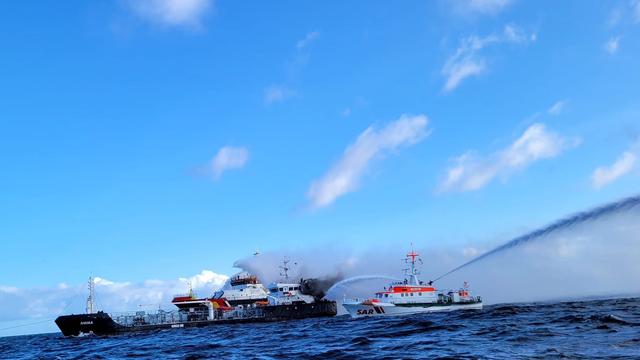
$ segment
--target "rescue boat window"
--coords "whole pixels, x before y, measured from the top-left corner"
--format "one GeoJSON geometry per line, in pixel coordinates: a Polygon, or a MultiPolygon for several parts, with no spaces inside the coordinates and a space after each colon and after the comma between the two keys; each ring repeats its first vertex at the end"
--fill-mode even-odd
{"type": "Polygon", "coordinates": [[[422,292],[419,292],[418,295],[421,296],[422,296],[422,292]]]}
{"type": "Polygon", "coordinates": [[[385,297],[388,297],[388,294],[385,294],[385,297]]]}
{"type": "Polygon", "coordinates": [[[284,291],[284,289],[283,288],[279,288],[279,291],[284,291]]]}
{"type": "Polygon", "coordinates": [[[415,294],[411,293],[410,296],[413,296],[415,294]]]}

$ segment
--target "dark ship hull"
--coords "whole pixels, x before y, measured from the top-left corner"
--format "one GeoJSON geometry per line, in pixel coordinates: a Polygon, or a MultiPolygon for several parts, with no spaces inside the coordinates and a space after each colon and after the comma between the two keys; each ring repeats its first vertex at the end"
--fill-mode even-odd
{"type": "Polygon", "coordinates": [[[114,335],[122,333],[193,327],[199,327],[222,324],[246,323],[279,321],[320,317],[329,317],[337,315],[337,306],[335,301],[322,300],[311,304],[303,303],[298,304],[265,306],[236,311],[231,316],[227,316],[220,311],[216,311],[213,317],[187,313],[180,314],[178,320],[164,312],[150,316],[141,314],[128,318],[127,323],[120,323],[105,312],[90,314],[66,315],[58,317],[55,322],[64,336],[77,336],[85,334],[103,335],[114,335]]]}

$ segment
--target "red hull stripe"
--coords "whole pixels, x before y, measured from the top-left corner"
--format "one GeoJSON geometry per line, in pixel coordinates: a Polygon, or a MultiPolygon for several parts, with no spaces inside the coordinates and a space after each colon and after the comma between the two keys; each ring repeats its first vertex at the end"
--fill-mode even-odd
{"type": "Polygon", "coordinates": [[[393,287],[390,291],[378,292],[378,294],[401,293],[409,293],[414,292],[412,293],[421,292],[435,292],[436,290],[435,288],[431,287],[393,287]]]}

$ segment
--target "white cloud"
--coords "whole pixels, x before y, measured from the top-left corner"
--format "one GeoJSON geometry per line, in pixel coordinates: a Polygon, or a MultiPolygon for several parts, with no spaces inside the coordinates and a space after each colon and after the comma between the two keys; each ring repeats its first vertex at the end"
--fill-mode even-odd
{"type": "Polygon", "coordinates": [[[567,101],[563,100],[560,100],[553,104],[547,111],[550,115],[557,115],[561,113],[564,109],[566,107],[567,101]]]}
{"type": "Polygon", "coordinates": [[[287,69],[289,81],[285,81],[285,85],[273,84],[264,89],[263,101],[268,104],[283,102],[297,95],[296,91],[288,87],[286,84],[291,82],[303,69],[307,63],[310,57],[309,51],[301,51],[311,45],[321,34],[317,31],[313,31],[306,34],[304,38],[296,43],[296,51],[292,60],[287,65],[287,69]]]}
{"type": "Polygon", "coordinates": [[[500,12],[513,2],[510,0],[468,0],[464,2],[466,2],[468,6],[469,10],[481,13],[488,14],[494,14],[500,12]]]}
{"type": "Polygon", "coordinates": [[[226,282],[229,277],[226,275],[216,273],[210,270],[202,270],[201,273],[195,275],[188,278],[180,278],[181,281],[190,283],[193,288],[201,288],[209,286],[211,284],[220,284],[215,286],[220,286],[226,282]]]}
{"type": "Polygon", "coordinates": [[[265,103],[269,104],[278,102],[282,102],[294,96],[295,96],[295,92],[292,90],[286,87],[278,85],[273,85],[265,89],[264,95],[264,99],[265,103]]]}
{"type": "Polygon", "coordinates": [[[361,178],[372,160],[400,147],[414,144],[422,140],[427,134],[428,117],[422,115],[414,116],[405,114],[398,119],[390,123],[381,129],[376,129],[372,126],[368,128],[358,136],[355,142],[347,147],[342,156],[329,170],[323,177],[312,182],[307,194],[312,208],[318,208],[325,207],[333,203],[339,197],[357,189],[361,178]]]}
{"type": "Polygon", "coordinates": [[[0,285],[0,293],[5,293],[10,294],[15,293],[19,290],[18,289],[17,287],[8,286],[4,286],[0,285]]]}
{"type": "Polygon", "coordinates": [[[304,39],[298,41],[296,45],[297,49],[302,49],[307,46],[309,45],[319,37],[320,33],[317,31],[312,31],[306,35],[304,39]]]}
{"type": "Polygon", "coordinates": [[[341,116],[345,117],[349,117],[353,112],[361,108],[368,106],[368,102],[365,98],[361,96],[357,96],[353,102],[348,106],[346,107],[340,112],[341,116]]]}
{"type": "Polygon", "coordinates": [[[481,253],[480,252],[477,248],[470,246],[462,249],[462,253],[465,258],[473,258],[477,256],[481,253]]]}
{"type": "Polygon", "coordinates": [[[225,146],[219,150],[211,162],[211,168],[214,178],[219,179],[225,171],[232,169],[238,169],[244,167],[248,160],[249,156],[249,152],[247,148],[243,147],[237,147],[225,146]]]}
{"type": "Polygon", "coordinates": [[[445,72],[447,76],[446,82],[444,88],[445,91],[451,91],[457,87],[465,78],[478,75],[485,71],[485,66],[483,62],[478,62],[474,60],[470,59],[465,59],[461,61],[453,63],[449,67],[445,67],[445,72]]]}
{"type": "Polygon", "coordinates": [[[444,91],[449,92],[458,87],[463,80],[469,77],[479,75],[487,70],[486,62],[480,54],[481,50],[490,45],[495,44],[504,43],[521,44],[535,41],[536,37],[535,34],[528,35],[514,25],[506,25],[500,34],[495,34],[484,37],[480,37],[473,35],[461,40],[460,45],[443,66],[442,73],[445,78],[444,91]]]}
{"type": "Polygon", "coordinates": [[[591,177],[592,186],[597,189],[609,184],[628,173],[633,169],[636,164],[637,154],[630,150],[624,152],[611,166],[602,166],[595,169],[591,177]]]}
{"type": "Polygon", "coordinates": [[[640,22],[640,0],[633,0],[631,3],[633,10],[634,18],[635,22],[640,22]]]}
{"type": "Polygon", "coordinates": [[[133,11],[139,16],[145,19],[153,22],[171,26],[199,26],[202,18],[207,11],[214,6],[214,0],[128,0],[128,4],[133,11]]]}
{"type": "Polygon", "coordinates": [[[523,134],[508,147],[489,156],[483,158],[470,151],[455,158],[454,165],[447,170],[445,178],[439,186],[439,191],[471,191],[481,189],[497,177],[508,178],[513,172],[523,169],[532,163],[539,160],[557,156],[569,147],[577,145],[577,141],[569,141],[554,133],[547,130],[543,124],[537,123],[527,128],[523,134]]]}
{"type": "Polygon", "coordinates": [[[620,37],[615,37],[610,39],[606,42],[604,47],[606,52],[610,54],[614,54],[618,51],[619,45],[620,37]]]}
{"type": "Polygon", "coordinates": [[[621,8],[613,8],[610,13],[607,21],[607,25],[610,27],[614,27],[615,26],[619,23],[623,16],[623,12],[621,8]]]}
{"type": "Polygon", "coordinates": [[[496,15],[513,3],[513,0],[445,0],[446,5],[451,5],[452,10],[456,13],[462,15],[496,15]]]}

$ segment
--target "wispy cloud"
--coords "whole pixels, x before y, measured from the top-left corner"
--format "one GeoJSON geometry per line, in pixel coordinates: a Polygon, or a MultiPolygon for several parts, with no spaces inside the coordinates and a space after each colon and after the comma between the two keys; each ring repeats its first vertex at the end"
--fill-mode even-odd
{"type": "Polygon", "coordinates": [[[604,48],[607,53],[611,54],[615,54],[618,50],[619,49],[620,37],[618,36],[619,37],[614,37],[610,39],[605,43],[604,48]]]}
{"type": "Polygon", "coordinates": [[[577,145],[580,141],[566,139],[557,134],[547,130],[544,124],[536,123],[527,128],[522,135],[509,146],[486,157],[477,156],[473,151],[469,151],[455,158],[454,163],[446,172],[446,176],[440,185],[438,190],[442,192],[455,191],[471,191],[478,190],[484,187],[497,177],[506,179],[515,172],[522,169],[539,160],[556,157],[566,149],[577,145]]]}
{"type": "Polygon", "coordinates": [[[548,114],[553,115],[559,115],[565,108],[567,104],[567,100],[561,100],[556,102],[547,110],[548,114]]]}
{"type": "Polygon", "coordinates": [[[296,43],[296,50],[292,58],[287,65],[287,80],[279,84],[272,84],[264,89],[263,99],[266,104],[270,104],[282,102],[293,98],[297,95],[297,91],[291,88],[290,85],[296,77],[298,77],[300,73],[307,63],[310,56],[309,51],[303,51],[304,49],[309,47],[320,35],[319,31],[311,31],[305,35],[305,37],[296,43]]]}
{"type": "Polygon", "coordinates": [[[170,26],[200,26],[202,18],[207,12],[214,7],[214,0],[127,0],[127,3],[134,13],[144,19],[159,24],[170,26]]]}
{"type": "Polygon", "coordinates": [[[536,37],[535,34],[527,35],[524,31],[513,25],[506,25],[500,34],[495,34],[484,37],[480,37],[473,35],[462,39],[459,46],[454,53],[449,57],[442,70],[442,73],[445,78],[445,83],[443,89],[446,92],[450,92],[459,86],[463,80],[472,76],[476,76],[486,71],[487,67],[486,61],[481,55],[481,51],[488,46],[503,43],[521,44],[535,41],[536,37]]]}
{"type": "Polygon", "coordinates": [[[211,169],[215,179],[219,179],[225,171],[232,169],[238,169],[244,167],[248,160],[249,156],[249,152],[247,148],[243,147],[236,147],[226,146],[219,150],[211,162],[211,169]]]}
{"type": "Polygon", "coordinates": [[[632,147],[621,154],[614,163],[608,166],[601,166],[595,169],[591,176],[591,181],[592,185],[595,189],[599,189],[615,181],[621,177],[631,172],[637,164],[639,145],[635,143],[632,147]]]}
{"type": "Polygon", "coordinates": [[[348,117],[352,114],[354,110],[364,107],[368,105],[367,101],[364,97],[360,96],[356,97],[353,103],[342,110],[340,113],[342,117],[348,117]]]}
{"type": "Polygon", "coordinates": [[[495,15],[506,9],[508,7],[515,1],[511,0],[446,0],[445,3],[450,6],[455,13],[463,15],[495,15]]]}
{"type": "Polygon", "coordinates": [[[320,34],[318,31],[313,31],[306,34],[306,35],[303,40],[298,41],[296,45],[297,49],[302,49],[308,46],[318,38],[320,34]]]}
{"type": "Polygon", "coordinates": [[[494,14],[499,12],[503,10],[513,2],[512,0],[467,0],[468,7],[472,11],[488,14],[494,14]]]}
{"type": "Polygon", "coordinates": [[[264,101],[266,104],[270,104],[274,103],[283,102],[295,96],[296,92],[283,85],[271,85],[264,90],[264,101]]]}
{"type": "Polygon", "coordinates": [[[365,171],[373,160],[399,148],[417,143],[428,135],[427,127],[429,119],[423,115],[414,116],[405,114],[398,119],[377,130],[372,125],[359,135],[355,142],[348,146],[341,157],[328,171],[324,176],[312,182],[307,194],[311,208],[320,208],[328,206],[341,196],[356,190],[365,171]]]}

